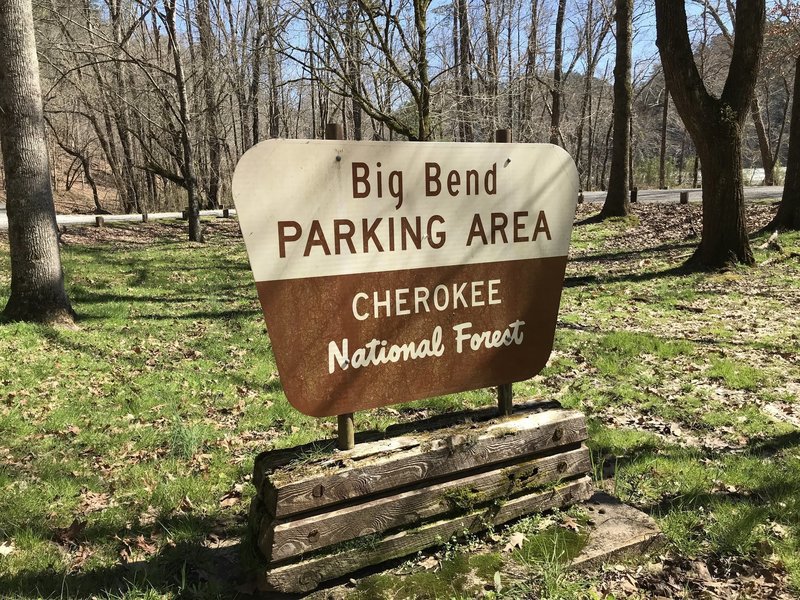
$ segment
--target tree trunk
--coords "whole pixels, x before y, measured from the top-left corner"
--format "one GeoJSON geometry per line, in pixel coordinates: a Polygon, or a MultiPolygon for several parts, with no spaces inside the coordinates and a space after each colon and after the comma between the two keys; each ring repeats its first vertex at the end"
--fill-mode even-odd
{"type": "Polygon", "coordinates": [[[459,31],[459,70],[461,86],[461,106],[459,111],[460,133],[461,141],[470,142],[474,141],[472,126],[472,85],[470,41],[470,32],[466,0],[457,0],[457,7],[459,31]]]}
{"type": "Polygon", "coordinates": [[[721,117],[717,123],[706,125],[714,134],[696,149],[702,166],[703,211],[701,242],[693,258],[698,264],[719,266],[735,262],[752,264],[754,260],[749,245],[745,219],[743,187],[741,169],[741,125],[721,117]]]}
{"type": "Polygon", "coordinates": [[[549,143],[558,145],[560,141],[561,104],[562,90],[563,35],[563,25],[565,16],[566,0],[559,0],[555,28],[554,66],[553,71],[553,82],[551,93],[552,101],[550,131],[549,143]]]}
{"type": "Polygon", "coordinates": [[[591,105],[592,83],[595,65],[593,60],[593,52],[592,35],[593,31],[592,24],[593,11],[594,5],[592,0],[587,3],[587,12],[585,34],[585,48],[587,67],[584,76],[584,89],[581,104],[580,116],[576,133],[576,149],[574,155],[579,174],[579,181],[582,180],[586,169],[583,163],[582,157],[584,132],[584,126],[587,116],[587,109],[589,121],[591,121],[591,105]]]}
{"type": "Polygon", "coordinates": [[[279,33],[277,19],[278,2],[270,2],[267,8],[268,25],[267,30],[267,68],[270,87],[269,92],[270,96],[269,107],[269,138],[278,138],[280,134],[280,126],[281,108],[279,96],[280,78],[278,57],[280,51],[278,41],[279,33]]]}
{"type": "Polygon", "coordinates": [[[498,127],[499,63],[498,36],[495,25],[492,12],[492,0],[484,0],[484,15],[487,51],[486,57],[487,63],[486,81],[487,85],[486,94],[487,98],[490,123],[490,129],[494,132],[498,127]]]}
{"type": "Polygon", "coordinates": [[[122,172],[126,189],[124,210],[128,213],[141,210],[141,192],[137,175],[134,166],[133,147],[128,104],[129,96],[127,89],[127,65],[125,61],[124,46],[126,42],[123,38],[122,10],[119,0],[112,0],[109,4],[109,9],[112,20],[112,29],[115,46],[116,59],[113,63],[114,67],[114,73],[116,100],[112,102],[118,135],[122,146],[122,172]]]}
{"type": "Polygon", "coordinates": [[[415,28],[417,36],[417,54],[415,58],[418,76],[419,95],[418,106],[418,141],[429,141],[432,135],[432,130],[430,110],[431,92],[431,85],[429,73],[429,65],[427,51],[427,11],[432,0],[414,0],[414,6],[415,28]]]}
{"type": "Polygon", "coordinates": [[[175,0],[164,0],[167,29],[171,39],[171,45],[175,75],[175,81],[179,103],[180,129],[180,136],[182,156],[181,167],[184,183],[188,198],[188,210],[189,240],[196,242],[203,242],[203,237],[199,213],[200,204],[196,188],[196,178],[194,168],[194,160],[190,135],[190,113],[187,100],[186,83],[175,24],[175,0]]]}
{"type": "Polygon", "coordinates": [[[800,54],[795,61],[795,75],[789,136],[789,146],[783,194],[777,214],[768,227],[772,229],[800,229],[800,54]]]}
{"type": "MultiPolygon", "coordinates": [[[[221,149],[217,120],[217,110],[214,89],[214,75],[216,71],[213,66],[213,36],[210,18],[208,0],[199,0],[196,4],[201,59],[203,67],[203,93],[205,108],[206,134],[208,149],[208,166],[207,207],[216,208],[218,204],[220,177],[221,149]]],[[[254,139],[258,139],[256,133],[258,128],[257,119],[257,99],[256,97],[254,115],[254,139]]]]}
{"type": "Polygon", "coordinates": [[[730,67],[721,97],[717,98],[708,93],[695,63],[689,38],[685,4],[671,0],[656,0],[657,44],[660,52],[666,83],[676,107],[694,142],[703,170],[703,231],[700,245],[690,261],[690,265],[705,268],[720,268],[735,262],[753,264],[754,260],[747,236],[741,170],[741,133],[752,99],[761,51],[765,24],[765,0],[739,0],[736,5],[736,28],[730,67]]]}
{"type": "Polygon", "coordinates": [[[760,104],[757,95],[754,94],[750,109],[753,123],[756,131],[764,174],[763,186],[774,186],[774,167],[775,163],[770,146],[770,142],[766,132],[764,123],[762,118],[760,104]]]}
{"type": "Polygon", "coordinates": [[[11,293],[3,314],[8,319],[53,323],[72,323],[74,314],[65,291],[58,244],[55,212],[49,177],[48,153],[44,137],[44,123],[31,0],[4,0],[0,5],[0,135],[6,183],[11,263],[11,293]]]}
{"type": "Polygon", "coordinates": [[[359,97],[361,92],[361,56],[362,50],[360,36],[357,26],[359,13],[357,1],[353,0],[348,0],[346,12],[347,74],[350,86],[351,115],[353,127],[352,139],[359,141],[363,138],[362,107],[359,97]]]}
{"type": "Polygon", "coordinates": [[[631,83],[631,29],[633,0],[616,0],[616,51],[614,75],[613,147],[608,191],[604,205],[600,213],[601,218],[626,216],[630,214],[629,183],[630,128],[632,88],[631,83]]]}
{"type": "Polygon", "coordinates": [[[531,0],[531,20],[530,29],[528,35],[526,52],[525,57],[525,70],[523,86],[523,94],[521,111],[521,122],[523,119],[530,125],[532,120],[533,104],[533,88],[536,76],[536,66],[538,55],[538,26],[539,4],[540,0],[531,0]]]}
{"type": "Polygon", "coordinates": [[[665,86],[664,93],[664,100],[662,117],[661,136],[661,142],[659,160],[659,189],[667,189],[666,176],[666,164],[667,134],[667,129],[669,109],[669,93],[665,86]]]}

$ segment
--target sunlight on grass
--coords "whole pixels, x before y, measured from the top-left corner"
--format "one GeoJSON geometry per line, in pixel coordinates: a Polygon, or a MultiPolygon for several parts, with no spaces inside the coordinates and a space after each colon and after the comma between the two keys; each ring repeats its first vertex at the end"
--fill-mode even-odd
{"type": "MultiPolygon", "coordinates": [[[[80,318],[78,331],[15,323],[0,324],[0,542],[13,541],[15,551],[0,559],[0,596],[24,600],[37,597],[146,599],[230,597],[230,592],[203,578],[216,567],[204,550],[217,539],[236,540],[244,534],[253,457],[265,450],[335,438],[335,419],[306,418],[286,403],[244,250],[235,228],[212,230],[211,243],[196,246],[183,241],[182,225],[163,224],[164,236],[147,245],[84,246],[70,243],[62,248],[68,290],[80,318]]],[[[670,543],[666,551],[690,557],[742,557],[755,561],[779,560],[800,590],[800,434],[789,424],[776,423],[759,409],[766,402],[796,403],[800,330],[793,301],[800,286],[798,262],[757,250],[762,266],[726,275],[677,275],[669,270],[685,259],[694,243],[679,236],[632,238],[629,231],[648,227],[648,218],[576,227],[553,357],[542,375],[514,385],[515,399],[534,397],[586,412],[589,422],[594,477],[625,500],[655,515],[670,543]]],[[[363,599],[382,590],[399,598],[423,588],[430,598],[469,598],[492,589],[494,575],[512,558],[491,552],[481,559],[462,543],[451,545],[440,571],[403,581],[376,581],[356,591],[363,599]]],[[[562,531],[526,544],[516,579],[502,574],[505,598],[574,597],[593,593],[591,578],[567,574],[557,551],[572,545],[562,531]]],[[[357,430],[378,429],[444,412],[495,405],[496,389],[483,389],[357,413],[357,430]]],[[[8,296],[8,251],[0,246],[0,304],[8,296]]],[[[800,248],[800,234],[783,235],[784,248],[800,248]]]]}

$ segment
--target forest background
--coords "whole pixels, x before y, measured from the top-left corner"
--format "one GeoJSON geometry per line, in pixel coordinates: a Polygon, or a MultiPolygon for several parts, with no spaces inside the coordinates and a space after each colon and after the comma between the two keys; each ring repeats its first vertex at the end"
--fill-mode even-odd
{"type": "MultiPolygon", "coordinates": [[[[230,176],[239,157],[253,144],[268,138],[322,138],[327,122],[343,123],[347,139],[491,141],[496,128],[512,128],[515,142],[554,142],[569,151],[579,168],[582,190],[604,190],[608,181],[613,141],[614,0],[324,0],[79,0],[44,0],[34,3],[52,179],[59,211],[150,212],[184,207],[191,192],[205,209],[230,203],[230,176]]],[[[693,145],[666,92],[655,41],[655,20],[652,2],[634,2],[633,108],[630,123],[630,187],[697,187],[703,177],[693,145]]],[[[791,11],[781,2],[768,4],[768,24],[758,84],[743,136],[744,184],[780,184],[787,153],[795,61],[789,60],[797,38],[791,11]]],[[[730,60],[733,5],[721,0],[693,0],[687,6],[697,66],[710,92],[720,93],[730,60]]]]}

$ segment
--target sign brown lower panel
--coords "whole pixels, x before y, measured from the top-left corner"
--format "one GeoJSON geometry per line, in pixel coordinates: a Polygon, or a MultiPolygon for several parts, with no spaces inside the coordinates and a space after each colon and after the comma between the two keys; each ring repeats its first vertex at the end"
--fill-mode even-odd
{"type": "Polygon", "coordinates": [[[429,268],[352,275],[256,282],[285,394],[293,406],[309,416],[329,416],[401,402],[528,379],[543,369],[551,352],[567,257],[557,257],[472,265],[429,268]]]}

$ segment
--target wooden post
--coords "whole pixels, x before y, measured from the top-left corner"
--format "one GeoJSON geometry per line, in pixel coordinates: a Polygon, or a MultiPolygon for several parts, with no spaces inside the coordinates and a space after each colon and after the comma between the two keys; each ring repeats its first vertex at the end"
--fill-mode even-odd
{"type": "Polygon", "coordinates": [[[637,203],[638,201],[638,187],[633,187],[630,191],[630,202],[633,203],[637,203]]]}
{"type": "Polygon", "coordinates": [[[338,123],[327,123],[325,131],[325,140],[344,140],[344,128],[342,124],[338,123]]]}
{"type": "Polygon", "coordinates": [[[141,216],[142,220],[142,223],[148,223],[149,221],[149,216],[147,212],[143,212],[141,216]]]}
{"type": "Polygon", "coordinates": [[[584,202],[584,195],[582,191],[580,191],[578,197],[578,204],[583,204],[584,202]]]}
{"type": "Polygon", "coordinates": [[[354,448],[355,440],[354,413],[347,413],[337,416],[337,433],[338,435],[337,446],[339,450],[350,450],[354,448]]]}
{"type": "Polygon", "coordinates": [[[511,129],[498,129],[495,133],[495,143],[512,143],[512,133],[511,129]]]}
{"type": "MultiPolygon", "coordinates": [[[[337,443],[338,450],[349,450],[354,448],[355,438],[354,416],[352,412],[347,414],[338,415],[337,420],[338,424],[337,429],[338,438],[337,443]]],[[[344,128],[342,124],[338,123],[327,123],[325,130],[325,139],[330,140],[344,140],[344,128]]]]}
{"type": "Polygon", "coordinates": [[[96,228],[97,227],[103,227],[104,225],[104,218],[101,216],[96,216],[95,221],[96,228]]]}
{"type": "MultiPolygon", "coordinates": [[[[508,416],[512,414],[513,410],[513,388],[511,383],[501,384],[497,389],[498,411],[501,416],[508,416]]],[[[495,133],[495,143],[512,143],[512,133],[511,129],[498,129],[495,133]]],[[[582,193],[580,197],[582,198],[582,193]]]]}
{"type": "Polygon", "coordinates": [[[680,204],[688,204],[689,200],[689,192],[687,191],[681,191],[680,194],[680,204]]]}
{"type": "Polygon", "coordinates": [[[229,218],[230,215],[229,208],[223,208],[222,211],[222,217],[225,218],[229,218]]]}

